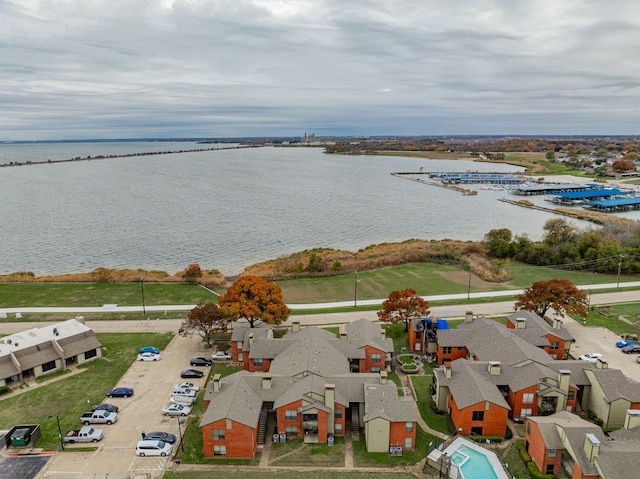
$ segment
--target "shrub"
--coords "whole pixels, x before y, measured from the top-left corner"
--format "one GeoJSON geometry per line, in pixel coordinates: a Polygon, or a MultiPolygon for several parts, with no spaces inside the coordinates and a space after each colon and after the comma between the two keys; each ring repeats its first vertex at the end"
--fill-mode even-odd
{"type": "Polygon", "coordinates": [[[5,385],[0,387],[0,395],[6,394],[12,391],[11,390],[8,386],[5,385]]]}
{"type": "Polygon", "coordinates": [[[525,464],[531,462],[532,458],[531,457],[527,451],[524,446],[524,440],[518,440],[517,443],[517,449],[520,456],[520,457],[525,464]]]}
{"type": "Polygon", "coordinates": [[[541,473],[537,466],[536,466],[534,462],[528,462],[527,464],[527,468],[531,478],[536,479],[554,479],[554,476],[551,474],[545,474],[541,473]]]}

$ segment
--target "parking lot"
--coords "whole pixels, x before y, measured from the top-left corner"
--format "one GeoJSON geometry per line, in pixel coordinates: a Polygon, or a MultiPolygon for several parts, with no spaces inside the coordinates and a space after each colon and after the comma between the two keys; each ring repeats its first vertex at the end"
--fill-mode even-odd
{"type": "Polygon", "coordinates": [[[640,365],[636,360],[639,354],[625,354],[614,344],[622,338],[605,328],[597,327],[586,327],[571,319],[565,319],[564,326],[576,340],[571,347],[571,353],[573,357],[578,358],[578,356],[588,353],[600,353],[604,355],[608,362],[610,368],[619,369],[627,376],[640,382],[640,365]]]}
{"type": "MultiPolygon", "coordinates": [[[[109,389],[120,386],[133,388],[135,392],[132,398],[105,398],[104,402],[116,405],[120,408],[118,421],[112,425],[98,425],[94,427],[104,429],[105,435],[95,452],[80,452],[69,454],[60,454],[51,460],[41,478],[70,479],[91,477],[128,478],[131,472],[140,471],[158,471],[164,469],[164,464],[170,458],[152,457],[136,457],[135,452],[136,443],[141,439],[142,432],[162,431],[174,434],[180,438],[178,423],[179,419],[183,431],[186,418],[166,417],[160,412],[169,401],[173,385],[182,381],[180,371],[190,368],[189,359],[194,356],[207,356],[212,353],[202,350],[202,342],[199,336],[183,337],[177,334],[161,354],[162,358],[159,362],[134,362],[117,385],[105,384],[105,394],[109,389]]],[[[205,378],[188,380],[203,387],[205,378]]],[[[87,445],[77,444],[66,448],[80,448],[87,445]]],[[[204,370],[208,368],[194,368],[204,370]]]]}

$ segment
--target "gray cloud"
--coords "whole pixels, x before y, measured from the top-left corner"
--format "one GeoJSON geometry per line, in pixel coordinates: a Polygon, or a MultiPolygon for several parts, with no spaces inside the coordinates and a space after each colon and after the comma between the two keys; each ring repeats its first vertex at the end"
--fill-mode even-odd
{"type": "Polygon", "coordinates": [[[640,4],[634,1],[474,0],[439,1],[431,0],[251,0],[0,0],[0,105],[0,140],[127,137],[297,135],[304,131],[326,134],[637,134],[640,99],[640,4]]]}

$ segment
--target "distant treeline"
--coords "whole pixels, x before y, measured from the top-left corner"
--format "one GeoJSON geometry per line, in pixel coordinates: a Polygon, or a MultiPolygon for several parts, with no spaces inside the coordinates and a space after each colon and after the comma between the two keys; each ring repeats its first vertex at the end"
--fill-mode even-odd
{"type": "Polygon", "coordinates": [[[485,235],[484,243],[490,256],[501,259],[511,259],[530,264],[542,266],[556,266],[562,268],[616,274],[616,273],[635,274],[640,273],[640,223],[607,223],[599,230],[580,231],[571,225],[564,219],[553,219],[546,222],[544,228],[545,234],[541,242],[533,242],[526,236],[514,236],[509,229],[494,229],[485,235]]]}
{"type": "Polygon", "coordinates": [[[622,138],[618,137],[606,138],[595,137],[577,138],[504,138],[500,139],[486,138],[454,138],[444,139],[440,138],[428,139],[403,138],[389,139],[348,139],[338,140],[333,144],[327,144],[324,149],[328,153],[346,153],[361,154],[379,151],[426,151],[480,153],[489,152],[545,152],[549,151],[562,152],[569,154],[592,154],[604,156],[616,152],[640,151],[640,142],[635,138],[622,138]]]}

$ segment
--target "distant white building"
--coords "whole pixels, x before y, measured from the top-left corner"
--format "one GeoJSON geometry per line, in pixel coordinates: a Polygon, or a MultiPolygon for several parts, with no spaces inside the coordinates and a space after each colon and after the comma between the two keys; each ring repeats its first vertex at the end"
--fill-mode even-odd
{"type": "Polygon", "coordinates": [[[70,366],[81,364],[90,360],[102,357],[102,345],[97,339],[93,330],[75,319],[32,329],[0,338],[0,386],[22,383],[28,378],[40,376],[47,373],[66,369],[70,366]]]}

